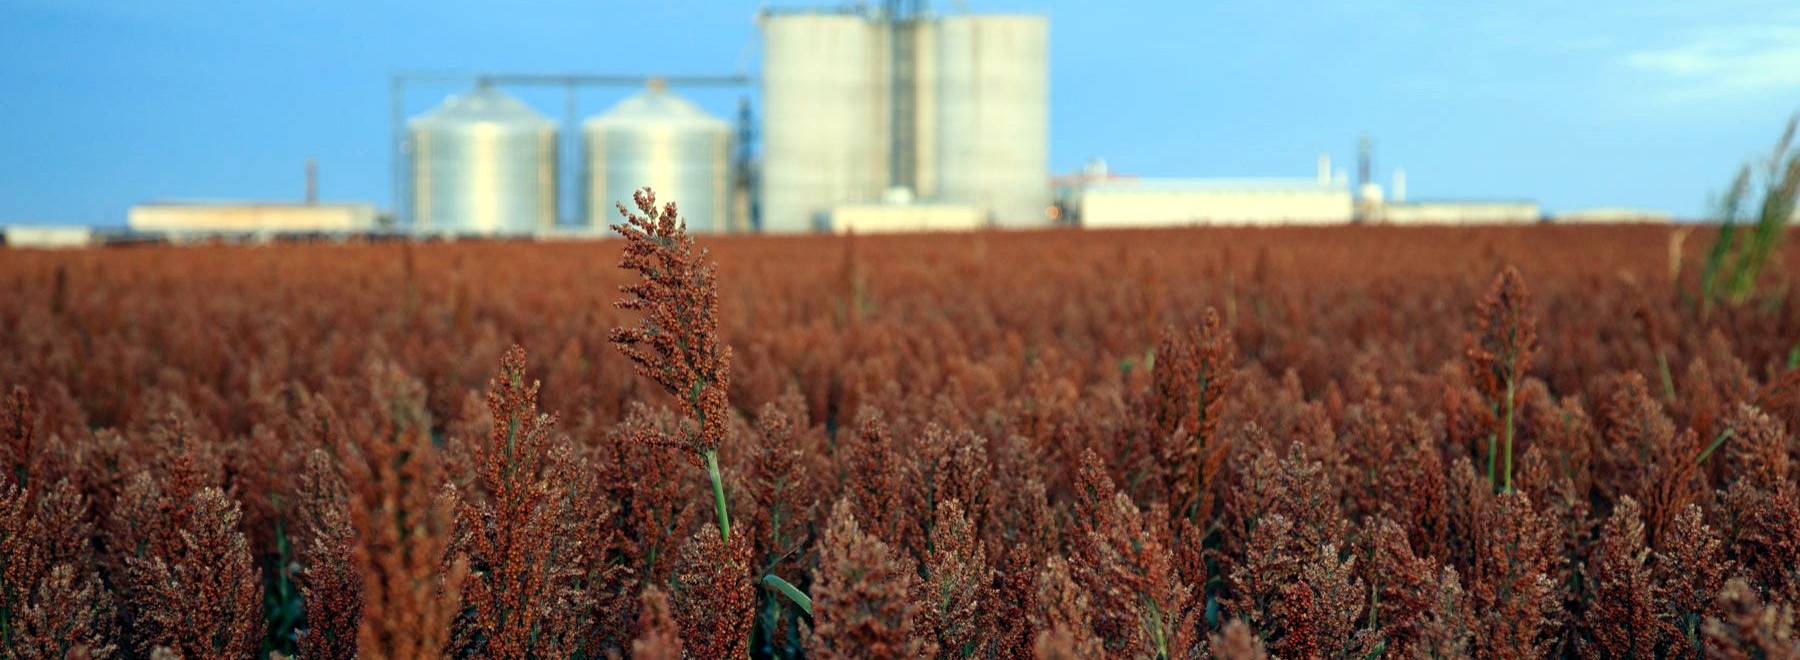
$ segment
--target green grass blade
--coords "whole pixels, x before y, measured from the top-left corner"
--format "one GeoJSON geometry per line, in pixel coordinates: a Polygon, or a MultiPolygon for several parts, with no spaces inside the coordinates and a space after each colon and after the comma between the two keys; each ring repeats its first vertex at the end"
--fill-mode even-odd
{"type": "Polygon", "coordinates": [[[1726,428],[1712,441],[1710,445],[1703,450],[1696,460],[1696,464],[1703,464],[1707,458],[1725,443],[1728,439],[1734,435],[1734,429],[1726,428]]]}
{"type": "Polygon", "coordinates": [[[788,582],[773,574],[768,574],[763,576],[762,580],[764,584],[769,586],[784,595],[796,604],[809,616],[813,616],[812,599],[788,582]]]}

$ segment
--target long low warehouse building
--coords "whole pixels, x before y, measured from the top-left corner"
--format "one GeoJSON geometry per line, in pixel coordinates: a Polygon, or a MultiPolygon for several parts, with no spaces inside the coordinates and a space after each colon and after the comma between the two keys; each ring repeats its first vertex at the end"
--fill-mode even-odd
{"type": "Polygon", "coordinates": [[[1096,228],[1202,225],[1284,224],[1301,225],[1348,223],[1353,215],[1353,197],[1348,187],[1309,179],[1117,179],[1087,183],[1075,192],[1075,213],[1081,226],[1096,228]]]}
{"type": "Polygon", "coordinates": [[[1550,222],[1561,224],[1665,224],[1673,222],[1674,216],[1667,212],[1657,210],[1626,208],[1593,208],[1558,212],[1550,215],[1550,222]]]}
{"type": "Polygon", "coordinates": [[[1433,225],[1484,224],[1528,224],[1542,221],[1544,216],[1540,205],[1533,201],[1496,201],[1463,200],[1459,201],[1431,201],[1391,203],[1379,207],[1379,215],[1371,220],[1396,225],[1428,224],[1433,225]]]}
{"type": "Polygon", "coordinates": [[[128,226],[132,231],[184,235],[346,233],[373,230],[377,223],[377,211],[371,203],[333,203],[204,201],[155,203],[131,207],[128,213],[128,226]]]}
{"type": "Polygon", "coordinates": [[[42,249],[75,248],[88,246],[95,241],[95,232],[92,227],[77,226],[8,225],[0,228],[0,241],[9,247],[35,248],[42,249]]]}

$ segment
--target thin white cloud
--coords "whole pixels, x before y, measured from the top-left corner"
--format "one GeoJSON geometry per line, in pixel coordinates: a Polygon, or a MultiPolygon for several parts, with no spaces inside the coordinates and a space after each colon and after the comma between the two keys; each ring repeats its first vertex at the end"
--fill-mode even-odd
{"type": "Polygon", "coordinates": [[[1670,47],[1638,50],[1625,54],[1622,62],[1628,67],[1663,79],[1665,93],[1672,100],[1713,100],[1786,91],[1800,92],[1800,26],[1764,26],[1704,30],[1695,39],[1670,47]]]}

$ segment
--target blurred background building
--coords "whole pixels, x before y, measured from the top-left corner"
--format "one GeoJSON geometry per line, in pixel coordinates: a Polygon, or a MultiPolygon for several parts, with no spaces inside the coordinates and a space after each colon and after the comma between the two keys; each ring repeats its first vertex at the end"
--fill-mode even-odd
{"type": "Polygon", "coordinates": [[[1059,207],[1069,223],[1091,228],[1173,226],[1211,224],[1247,225],[1254,224],[1328,224],[1348,222],[1354,211],[1354,200],[1347,184],[1331,172],[1329,158],[1322,156],[1316,178],[1144,178],[1111,174],[1104,160],[1091,161],[1080,175],[1058,179],[1059,207]]]}
{"type": "Polygon", "coordinates": [[[305,186],[303,196],[297,200],[201,200],[159,201],[133,206],[127,212],[126,233],[106,232],[97,236],[109,241],[135,241],[150,238],[178,241],[221,239],[264,241],[295,237],[356,235],[377,231],[380,225],[378,208],[372,203],[349,201],[321,201],[318,196],[317,164],[309,160],[305,168],[305,186]]]}
{"type": "Polygon", "coordinates": [[[764,115],[760,207],[764,231],[797,232],[830,228],[834,218],[878,214],[889,218],[908,217],[933,228],[1026,227],[1049,224],[1048,20],[1041,16],[932,15],[916,2],[888,2],[881,6],[833,10],[768,10],[760,16],[763,50],[762,92],[764,115]],[[915,205],[919,207],[883,212],[869,205],[915,205]],[[837,213],[844,204],[860,208],[837,213]]]}

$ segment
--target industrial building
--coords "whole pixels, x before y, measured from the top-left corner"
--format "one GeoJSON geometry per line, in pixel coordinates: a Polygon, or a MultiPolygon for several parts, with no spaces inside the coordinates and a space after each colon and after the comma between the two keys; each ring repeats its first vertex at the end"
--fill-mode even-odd
{"type": "Polygon", "coordinates": [[[732,85],[751,81],[744,76],[693,76],[657,81],[598,116],[562,127],[499,89],[504,85],[547,85],[567,89],[572,121],[575,87],[618,85],[630,76],[482,74],[473,89],[405,122],[404,167],[396,167],[401,222],[419,234],[577,235],[615,223],[615,207],[645,185],[677,203],[692,232],[711,233],[757,229],[770,232],[889,231],[904,227],[956,228],[1041,226],[1049,223],[1048,112],[1048,20],[1043,16],[934,15],[915,2],[892,0],[826,9],[767,10],[760,14],[762,130],[750,129],[747,103],[737,126],[707,113],[671,90],[683,84],[732,85]],[[558,210],[559,182],[570,183],[579,188],[578,208],[558,210]],[[558,144],[579,131],[578,163],[560,160],[558,144]],[[760,159],[752,160],[747,142],[751,134],[759,135],[760,159]]]}
{"type": "Polygon", "coordinates": [[[1048,115],[1048,20],[1043,16],[930,15],[899,1],[878,7],[764,12],[760,19],[763,50],[762,92],[764,104],[759,198],[763,231],[789,233],[829,228],[838,206],[879,204],[885,198],[915,198],[927,204],[973,205],[981,211],[983,224],[1011,228],[1049,224],[1048,115]]]}
{"type": "Polygon", "coordinates": [[[1321,154],[1315,178],[1141,178],[1111,174],[1103,161],[1092,161],[1080,174],[1058,180],[1058,200],[1071,222],[1087,228],[1139,227],[1202,225],[1308,225],[1357,223],[1403,225],[1506,224],[1536,223],[1545,220],[1541,207],[1531,200],[1471,200],[1409,201],[1406,197],[1406,173],[1396,169],[1387,190],[1371,179],[1368,141],[1364,139],[1357,165],[1359,183],[1352,187],[1344,172],[1332,170],[1329,156],[1321,154]]]}
{"type": "Polygon", "coordinates": [[[373,204],[360,202],[320,201],[318,193],[318,170],[316,162],[309,159],[306,165],[304,196],[298,200],[218,200],[162,201],[133,206],[128,211],[125,235],[107,234],[106,239],[127,241],[164,239],[177,241],[227,239],[263,241],[281,238],[308,236],[342,237],[383,233],[388,223],[373,204]]]}
{"type": "Polygon", "coordinates": [[[1538,223],[1544,220],[1543,211],[1537,202],[1530,200],[1432,200],[1412,201],[1407,198],[1407,176],[1405,170],[1396,168],[1390,180],[1389,195],[1385,196],[1382,187],[1371,179],[1372,161],[1372,143],[1366,135],[1359,139],[1358,156],[1358,199],[1355,216],[1359,222],[1394,225],[1481,225],[1538,223]]]}

